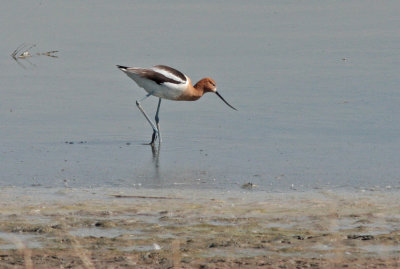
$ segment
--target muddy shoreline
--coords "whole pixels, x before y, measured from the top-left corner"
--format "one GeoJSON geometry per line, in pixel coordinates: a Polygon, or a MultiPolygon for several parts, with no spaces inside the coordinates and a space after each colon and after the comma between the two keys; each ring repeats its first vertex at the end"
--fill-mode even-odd
{"type": "Polygon", "coordinates": [[[331,191],[275,194],[251,191],[233,192],[174,190],[68,189],[34,189],[3,188],[0,193],[0,268],[108,268],[112,267],[125,268],[322,268],[336,267],[361,268],[397,268],[400,264],[400,196],[398,191],[382,192],[346,192],[338,193],[331,191]]]}

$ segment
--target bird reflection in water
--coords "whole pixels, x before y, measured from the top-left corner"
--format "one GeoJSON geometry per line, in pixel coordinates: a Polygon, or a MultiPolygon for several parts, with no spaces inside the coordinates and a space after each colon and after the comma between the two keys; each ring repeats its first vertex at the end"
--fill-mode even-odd
{"type": "Polygon", "coordinates": [[[152,162],[153,160],[155,174],[154,175],[154,179],[160,179],[160,173],[159,168],[160,166],[159,159],[161,147],[161,143],[160,142],[157,146],[154,142],[152,145],[151,143],[152,158],[152,162]]]}

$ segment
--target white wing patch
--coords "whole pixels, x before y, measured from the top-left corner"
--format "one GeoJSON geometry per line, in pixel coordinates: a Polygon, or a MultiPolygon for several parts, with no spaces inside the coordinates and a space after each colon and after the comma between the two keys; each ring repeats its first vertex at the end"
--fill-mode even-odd
{"type": "Polygon", "coordinates": [[[181,78],[170,72],[166,70],[160,68],[154,67],[152,68],[150,68],[154,71],[163,75],[168,78],[172,79],[181,83],[183,84],[187,81],[182,80],[181,78]]]}

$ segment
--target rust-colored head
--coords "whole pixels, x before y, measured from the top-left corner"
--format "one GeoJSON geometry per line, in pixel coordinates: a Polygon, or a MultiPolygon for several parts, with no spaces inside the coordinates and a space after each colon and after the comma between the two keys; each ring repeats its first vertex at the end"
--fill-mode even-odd
{"type": "Polygon", "coordinates": [[[221,96],[217,90],[216,84],[214,80],[210,78],[204,78],[197,82],[196,85],[193,87],[200,91],[201,91],[203,95],[204,93],[208,92],[211,92],[216,93],[217,96],[225,103],[230,107],[235,110],[238,110],[231,105],[221,96]]]}
{"type": "Polygon", "coordinates": [[[203,92],[203,93],[210,92],[216,92],[216,84],[214,80],[210,78],[203,78],[194,85],[194,88],[203,92]]]}

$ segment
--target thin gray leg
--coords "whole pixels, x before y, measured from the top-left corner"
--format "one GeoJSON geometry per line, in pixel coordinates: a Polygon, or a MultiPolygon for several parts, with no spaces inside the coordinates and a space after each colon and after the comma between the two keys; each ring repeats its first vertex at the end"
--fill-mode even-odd
{"type": "Polygon", "coordinates": [[[144,100],[152,94],[149,94],[140,100],[137,100],[136,103],[137,106],[151,126],[153,130],[152,140],[150,144],[153,144],[156,138],[157,138],[158,130],[157,128],[147,115],[141,105],[140,102],[144,100]]]}
{"type": "Polygon", "coordinates": [[[157,128],[159,140],[159,143],[163,142],[162,141],[160,129],[159,120],[159,113],[161,101],[161,98],[159,98],[158,106],[157,107],[157,111],[155,116],[155,120],[157,128]]]}

